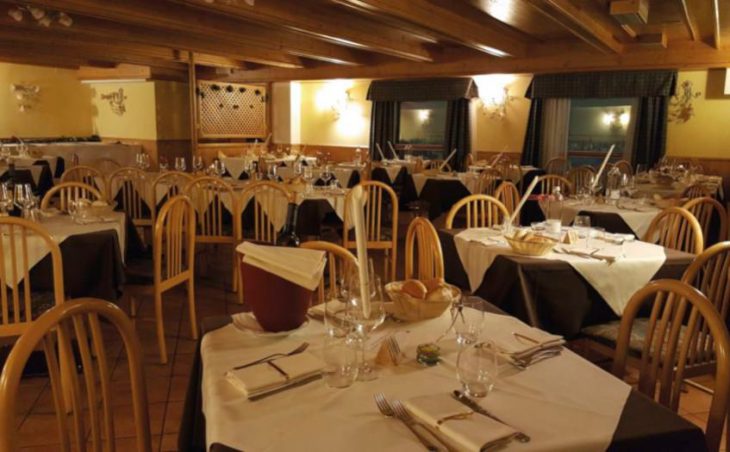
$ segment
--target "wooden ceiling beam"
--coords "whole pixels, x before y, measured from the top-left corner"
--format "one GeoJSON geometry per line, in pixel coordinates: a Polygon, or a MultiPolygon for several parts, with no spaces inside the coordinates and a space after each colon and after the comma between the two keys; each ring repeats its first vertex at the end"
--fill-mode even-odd
{"type": "MultiPolygon", "coordinates": [[[[722,46],[722,36],[721,17],[720,0],[712,0],[712,9],[713,37],[713,41],[715,48],[720,49],[722,46]]],[[[728,15],[728,5],[724,5],[726,6],[724,12],[728,15]]]]}
{"type": "Polygon", "coordinates": [[[141,79],[149,79],[153,77],[153,73],[151,68],[147,66],[132,65],[126,64],[121,64],[111,68],[104,68],[85,66],[79,67],[77,71],[77,78],[80,80],[98,80],[141,79]]]}
{"type": "Polygon", "coordinates": [[[465,4],[470,9],[468,14],[464,14],[458,9],[458,2],[453,2],[449,0],[412,0],[408,1],[396,0],[335,0],[336,2],[367,9],[403,20],[434,31],[462,45],[467,46],[492,55],[501,57],[510,56],[524,56],[527,52],[527,43],[524,35],[480,10],[465,4]]]}
{"type": "Polygon", "coordinates": [[[66,12],[73,15],[89,16],[116,22],[142,26],[170,33],[193,33],[214,38],[237,41],[243,45],[250,45],[283,52],[300,57],[324,61],[330,63],[346,65],[355,65],[369,62],[364,52],[330,43],[296,33],[264,26],[251,22],[244,22],[235,18],[161,0],[30,0],[29,3],[66,12]]]}
{"type": "Polygon", "coordinates": [[[590,11],[577,6],[568,0],[535,0],[528,2],[531,6],[559,24],[585,42],[604,53],[609,53],[621,54],[624,49],[623,43],[616,39],[614,33],[592,15],[590,11]]]}
{"type": "Polygon", "coordinates": [[[240,18],[285,27],[289,30],[339,45],[362,49],[413,61],[433,61],[430,53],[423,45],[423,39],[413,34],[379,22],[320,4],[314,4],[293,8],[289,0],[268,0],[251,7],[243,3],[236,4],[216,3],[210,4],[197,0],[174,0],[204,9],[212,10],[240,18]]]}
{"type": "Polygon", "coordinates": [[[691,10],[687,0],[676,0],[680,7],[682,13],[681,17],[682,21],[685,25],[692,41],[697,41],[701,39],[698,29],[697,21],[692,10],[691,10]]]}

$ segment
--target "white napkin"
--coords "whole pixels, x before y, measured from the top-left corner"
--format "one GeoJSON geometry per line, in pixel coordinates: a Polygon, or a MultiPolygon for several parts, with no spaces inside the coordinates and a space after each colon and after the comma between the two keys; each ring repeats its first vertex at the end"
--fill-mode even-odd
{"type": "Polygon", "coordinates": [[[288,247],[280,247],[259,245],[249,242],[243,242],[236,248],[237,252],[244,254],[243,262],[271,273],[309,290],[315,290],[320,283],[326,262],[326,253],[322,251],[288,247]]]}
{"type": "Polygon", "coordinates": [[[491,316],[485,316],[483,329],[488,335],[489,340],[493,342],[502,352],[513,357],[524,358],[540,350],[561,346],[566,342],[562,336],[551,334],[537,328],[532,327],[513,317],[509,316],[503,316],[504,318],[495,318],[491,316]],[[494,322],[499,322],[499,326],[492,324],[494,322]]]}
{"type": "Polygon", "coordinates": [[[298,354],[266,362],[241,369],[228,371],[225,376],[232,385],[243,392],[249,398],[259,396],[297,383],[319,374],[324,366],[323,362],[315,356],[307,352],[303,352],[298,354]]]}
{"type": "Polygon", "coordinates": [[[456,416],[473,412],[470,408],[455,400],[446,394],[439,394],[416,397],[403,402],[413,415],[435,432],[449,441],[459,450],[478,452],[490,444],[513,435],[517,433],[515,429],[481,414],[475,413],[459,419],[444,419],[450,416],[456,416]],[[441,419],[441,425],[437,424],[441,419]]]}

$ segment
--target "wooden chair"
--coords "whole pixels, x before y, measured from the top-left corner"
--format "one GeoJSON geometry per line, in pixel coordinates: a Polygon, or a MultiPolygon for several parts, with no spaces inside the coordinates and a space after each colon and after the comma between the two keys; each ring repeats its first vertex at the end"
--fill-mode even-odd
{"type": "Polygon", "coordinates": [[[485,168],[479,176],[478,189],[478,193],[493,196],[498,183],[503,179],[502,173],[498,170],[494,168],[485,168]]]}
{"type": "Polygon", "coordinates": [[[692,199],[706,197],[712,197],[715,195],[711,190],[704,186],[699,184],[694,184],[689,186],[684,189],[681,195],[682,198],[687,198],[692,199]]]}
{"type": "Polygon", "coordinates": [[[63,262],[59,245],[40,224],[13,217],[0,217],[0,289],[0,337],[12,337],[22,334],[43,311],[55,305],[60,305],[64,300],[63,262]],[[30,272],[32,264],[29,259],[30,250],[39,247],[43,252],[47,251],[51,257],[53,276],[53,292],[49,294],[34,292],[31,283],[30,272]]]}
{"type": "Polygon", "coordinates": [[[195,210],[197,222],[196,243],[205,244],[220,244],[230,246],[232,258],[232,289],[237,291],[239,276],[239,259],[234,250],[235,246],[241,242],[239,200],[230,184],[217,177],[203,176],[192,180],[184,189],[185,195],[189,197],[195,210]],[[230,224],[226,220],[225,212],[230,212],[230,224]]]}
{"type": "Polygon", "coordinates": [[[150,196],[152,224],[155,224],[157,214],[158,206],[165,198],[169,199],[184,192],[184,187],[194,179],[190,174],[176,171],[166,171],[157,176],[152,183],[150,196]]]}
{"type": "Polygon", "coordinates": [[[327,265],[328,275],[323,277],[318,290],[318,301],[321,303],[336,297],[350,268],[354,268],[358,266],[357,258],[348,250],[334,243],[323,241],[309,241],[301,244],[301,248],[324,251],[327,252],[327,257],[328,261],[327,265]],[[328,281],[329,293],[325,295],[325,277],[328,281]]]}
{"type": "Polygon", "coordinates": [[[437,231],[429,220],[423,217],[416,217],[411,222],[407,230],[405,246],[405,268],[404,279],[416,278],[422,281],[437,278],[445,278],[443,253],[437,231]],[[417,264],[414,262],[417,254],[417,264]]]}
{"type": "Polygon", "coordinates": [[[465,164],[468,167],[474,165],[474,157],[472,153],[471,152],[466,155],[465,164]]]}
{"type": "Polygon", "coordinates": [[[466,209],[466,228],[477,228],[490,227],[494,225],[501,225],[505,218],[508,218],[510,214],[507,209],[500,201],[493,197],[485,195],[470,195],[462,199],[452,206],[446,217],[445,227],[452,230],[455,217],[463,207],[466,209]]]}
{"type": "Polygon", "coordinates": [[[633,175],[633,168],[630,162],[629,162],[625,160],[620,160],[613,164],[613,167],[615,167],[619,169],[619,170],[622,174],[626,174],[630,176],[633,175]]]}
{"type": "Polygon", "coordinates": [[[145,197],[147,186],[145,181],[150,175],[139,169],[131,167],[125,167],[117,170],[111,173],[108,178],[108,192],[107,194],[109,202],[113,202],[118,199],[119,205],[122,209],[133,222],[135,226],[143,228],[151,228],[153,223],[152,220],[152,207],[147,204],[147,198],[145,197]]]}
{"type": "MultiPolygon", "coordinates": [[[[520,193],[517,187],[514,183],[507,181],[501,183],[495,192],[494,197],[502,203],[506,208],[510,215],[512,215],[517,207],[521,198],[520,193]]],[[[520,225],[520,214],[518,214],[515,219],[515,224],[520,225]]]]}
{"type": "Polygon", "coordinates": [[[707,246],[727,240],[728,231],[728,224],[727,212],[724,206],[714,198],[710,197],[702,197],[692,199],[685,203],[682,207],[686,209],[693,214],[700,224],[703,232],[704,244],[707,246]],[[715,237],[710,237],[712,232],[711,227],[713,224],[713,219],[716,219],[717,233],[715,237]]]}
{"type": "MultiPolygon", "coordinates": [[[[157,332],[161,364],[167,364],[167,353],[164,330],[162,299],[163,293],[181,284],[186,283],[190,319],[191,335],[194,340],[198,338],[195,304],[194,277],[195,242],[196,238],[195,227],[195,212],[189,197],[179,195],[170,199],[163,205],[155,222],[153,240],[153,262],[151,283],[130,284],[125,287],[130,293],[139,294],[147,294],[152,293],[154,300],[157,332]]],[[[136,315],[136,302],[134,297],[130,297],[130,304],[132,316],[136,315]]]]}
{"type": "Polygon", "coordinates": [[[696,218],[686,209],[679,207],[671,207],[662,211],[652,220],[647,231],[642,240],[646,242],[655,243],[665,247],[694,254],[700,254],[704,249],[704,243],[702,229],[696,218]]]}
{"type": "Polygon", "coordinates": [[[566,174],[570,167],[569,163],[567,159],[562,157],[555,157],[557,158],[550,159],[545,166],[545,170],[547,174],[552,175],[562,175],[566,174]]]}
{"type": "Polygon", "coordinates": [[[650,316],[647,325],[647,335],[639,354],[638,383],[637,390],[677,413],[686,370],[696,355],[709,352],[713,353],[716,361],[715,392],[710,405],[705,436],[709,451],[719,451],[730,391],[730,338],[724,321],[710,301],[696,289],[685,283],[673,280],[658,280],[649,283],[633,295],[623,313],[620,326],[612,372],[617,377],[623,379],[625,375],[626,362],[629,355],[633,324],[646,301],[652,303],[650,316]]]}
{"type": "Polygon", "coordinates": [[[52,308],[40,317],[23,333],[10,352],[0,377],[0,452],[18,451],[17,435],[18,397],[23,370],[32,353],[39,347],[44,349],[51,386],[61,450],[70,451],[74,442],[77,450],[85,450],[86,441],[96,451],[115,451],[114,405],[111,397],[115,390],[110,377],[117,356],[107,357],[102,329],[109,330],[108,326],[102,327],[102,322],[115,328],[122,340],[129,365],[129,372],[136,439],[136,450],[148,452],[152,450],[148,403],[140,343],[130,321],[120,309],[109,302],[89,298],[69,301],[52,308]],[[66,387],[70,393],[69,399],[64,398],[66,387]],[[83,380],[79,381],[79,366],[83,380]]]}
{"type": "Polygon", "coordinates": [[[539,192],[547,195],[551,194],[556,186],[560,187],[563,196],[570,196],[574,191],[574,186],[569,180],[562,176],[550,174],[539,177],[539,192]]]}
{"type": "Polygon", "coordinates": [[[98,170],[103,174],[107,175],[123,167],[121,164],[114,160],[109,158],[100,158],[95,160],[91,165],[98,170]]]}
{"type": "Polygon", "coordinates": [[[79,165],[68,169],[64,172],[61,178],[61,182],[79,182],[84,183],[93,187],[103,194],[105,191],[105,179],[103,174],[96,168],[89,166],[79,165]]]}
{"type": "Polygon", "coordinates": [[[41,209],[46,209],[50,207],[54,198],[58,195],[58,209],[64,212],[68,212],[70,202],[85,199],[92,201],[103,200],[104,198],[101,192],[92,186],[81,182],[62,182],[49,190],[44,196],[41,202],[41,209]]]}
{"type": "Polygon", "coordinates": [[[240,195],[240,209],[241,213],[247,208],[248,203],[253,203],[254,215],[254,223],[253,234],[246,237],[245,230],[241,229],[241,235],[247,239],[274,244],[276,240],[278,232],[273,216],[277,214],[272,209],[279,209],[283,210],[287,207],[279,204],[293,202],[293,195],[283,184],[269,181],[261,181],[247,185],[240,195]]]}
{"type": "MultiPolygon", "coordinates": [[[[397,255],[398,217],[399,208],[398,199],[394,190],[386,184],[376,181],[366,181],[360,183],[365,193],[366,201],[364,209],[364,219],[367,232],[367,249],[383,250],[385,267],[384,275],[391,281],[395,280],[397,255]],[[390,223],[390,231],[385,230],[384,226],[390,223]],[[386,210],[390,203],[390,211],[386,210]],[[387,268],[390,260],[390,269],[387,268]]],[[[351,208],[353,191],[352,190],[345,196],[343,231],[343,248],[352,249],[356,248],[351,208]]]]}
{"type": "Polygon", "coordinates": [[[592,182],[592,180],[595,176],[595,171],[591,167],[585,166],[580,166],[582,167],[573,168],[569,170],[567,178],[571,183],[573,187],[577,190],[584,187],[588,187],[592,182]]]}

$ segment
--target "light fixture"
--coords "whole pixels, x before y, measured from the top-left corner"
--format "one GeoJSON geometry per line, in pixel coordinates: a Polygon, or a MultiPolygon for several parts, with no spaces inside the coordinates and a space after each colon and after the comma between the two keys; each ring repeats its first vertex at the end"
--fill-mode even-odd
{"type": "Polygon", "coordinates": [[[483,113],[494,119],[504,120],[506,116],[508,104],[514,100],[514,97],[509,94],[509,85],[515,80],[515,76],[510,74],[492,74],[473,77],[478,88],[483,113]]]}
{"type": "Polygon", "coordinates": [[[40,26],[49,27],[55,22],[65,27],[70,27],[73,23],[72,18],[64,12],[47,10],[34,6],[14,6],[8,10],[8,15],[16,21],[21,23],[25,17],[25,13],[28,13],[31,18],[40,26]]]}
{"type": "Polygon", "coordinates": [[[8,10],[8,15],[16,21],[20,23],[23,19],[23,12],[19,7],[15,7],[8,10]]]}
{"type": "Polygon", "coordinates": [[[318,91],[316,97],[316,105],[321,110],[331,110],[335,120],[340,119],[347,111],[350,108],[352,99],[350,90],[352,86],[352,81],[348,80],[337,80],[326,81],[323,88],[318,91]]]}
{"type": "Polygon", "coordinates": [[[617,132],[628,125],[630,121],[630,113],[622,109],[617,110],[609,111],[603,113],[601,117],[601,121],[605,126],[609,127],[612,131],[617,132]]]}
{"type": "Polygon", "coordinates": [[[34,107],[38,100],[40,92],[40,88],[38,85],[22,84],[10,84],[10,90],[16,100],[18,110],[22,113],[26,112],[34,107]]]}
{"type": "Polygon", "coordinates": [[[418,111],[417,109],[417,114],[418,120],[422,123],[428,122],[430,118],[431,114],[431,110],[425,109],[419,109],[418,111]]]}

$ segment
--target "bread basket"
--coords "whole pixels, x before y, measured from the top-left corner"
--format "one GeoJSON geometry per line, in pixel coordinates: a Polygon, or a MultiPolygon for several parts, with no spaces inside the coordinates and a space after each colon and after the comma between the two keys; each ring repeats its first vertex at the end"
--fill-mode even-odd
{"type": "Polygon", "coordinates": [[[393,310],[392,314],[397,318],[406,321],[416,321],[429,319],[438,317],[455,301],[459,299],[461,292],[458,287],[448,284],[441,285],[449,290],[450,297],[441,299],[433,300],[415,298],[408,294],[401,291],[401,287],[405,281],[395,281],[390,283],[386,284],[385,289],[386,293],[393,302],[393,310]]]}
{"type": "Polygon", "coordinates": [[[531,256],[542,256],[552,251],[557,242],[548,238],[542,237],[534,237],[527,241],[504,236],[504,238],[515,253],[522,255],[531,256]]]}

